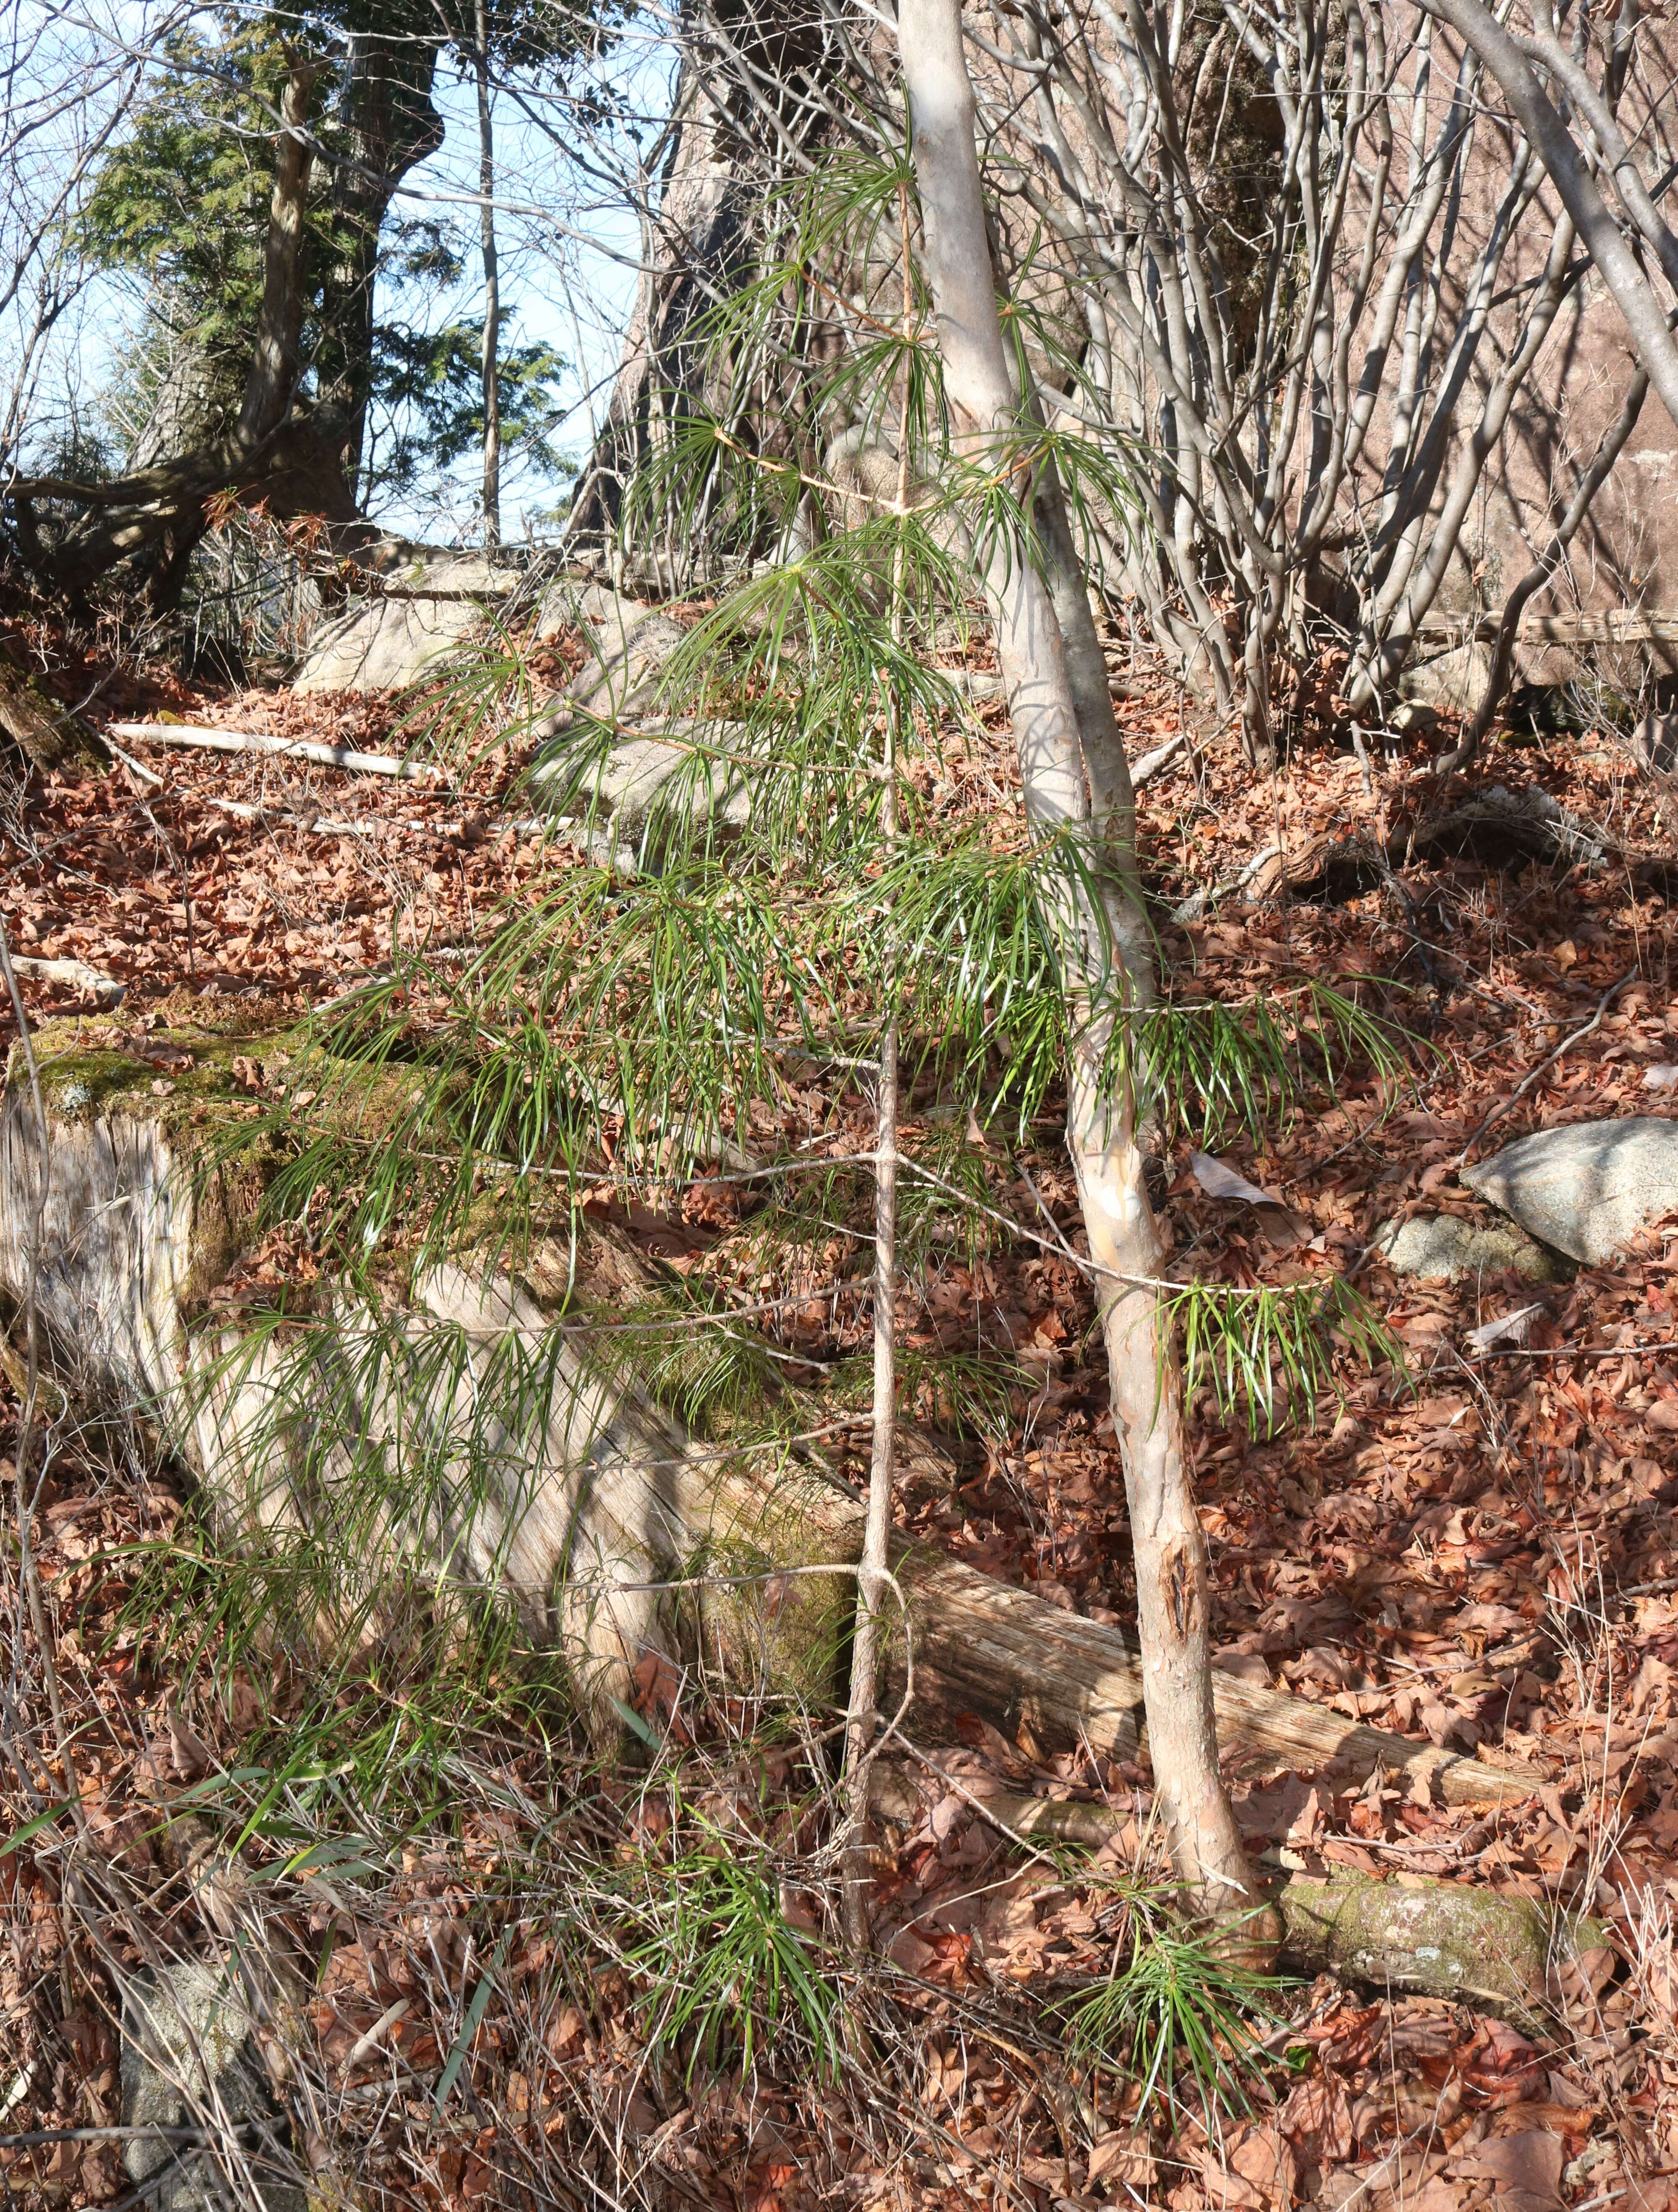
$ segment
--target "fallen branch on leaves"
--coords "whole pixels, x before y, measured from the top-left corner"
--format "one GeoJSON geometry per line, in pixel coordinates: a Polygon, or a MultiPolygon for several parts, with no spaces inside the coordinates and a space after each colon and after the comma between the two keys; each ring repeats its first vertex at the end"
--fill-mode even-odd
{"type": "Polygon", "coordinates": [[[407,780],[447,781],[446,772],[435,765],[388,754],[358,751],[315,740],[279,738],[264,733],[155,722],[117,722],[109,726],[112,736],[142,744],[190,747],[234,754],[252,754],[293,757],[359,774],[380,774],[407,780]]]}
{"type": "Polygon", "coordinates": [[[1133,790],[1141,788],[1171,763],[1189,743],[1189,732],[1183,728],[1173,736],[1140,757],[1130,770],[1133,790]]]}
{"type": "Polygon", "coordinates": [[[326,836],[375,836],[384,834],[416,834],[435,838],[459,840],[471,836],[498,836],[509,830],[520,838],[559,838],[576,825],[560,817],[492,818],[472,822],[467,817],[410,820],[377,817],[362,819],[331,816],[317,810],[268,806],[210,795],[205,797],[206,805],[264,830],[287,826],[302,833],[326,836]]]}
{"type": "MultiPolygon", "coordinates": [[[[535,1246],[519,1268],[436,1267],[406,1307],[386,1312],[316,1286],[310,1317],[276,1327],[261,1305],[213,1303],[246,1245],[274,1132],[250,1115],[253,1041],[202,1030],[147,1036],[101,1053],[47,1024],[38,1037],[47,1123],[44,1141],[25,1087],[9,1085],[0,1119],[0,1303],[19,1310],[44,1157],[47,1180],[37,1316],[59,1389],[83,1404],[137,1412],[158,1427],[212,1498],[226,1531],[333,1533],[322,1519],[356,1492],[360,1452],[377,1455],[380,1509],[345,1536],[347,1577],[411,1577],[461,1597],[494,1585],[540,1643],[565,1650],[591,1718],[611,1733],[644,1662],[714,1668],[753,1693],[830,1708],[838,1692],[864,1519],[860,1503],[810,1451],[714,1449],[690,1440],[639,1379],[683,1317],[649,1306],[647,1263],[598,1229],[535,1246]],[[432,1487],[392,1480],[392,1469],[431,1470],[432,1487]],[[174,1080],[166,1099],[151,1088],[162,1054],[174,1080]]],[[[1107,1758],[1136,1758],[1145,1746],[1141,1666],[1119,1633],[899,1538],[891,1561],[900,1600],[886,1694],[893,1705],[909,1692],[921,1738],[951,1741],[975,1717],[1048,1753],[1087,1745],[1107,1758]]],[[[1231,1750],[1256,1768],[1365,1778],[1378,1766],[1450,1804],[1491,1804],[1531,1796],[1546,1778],[1380,1732],[1299,1697],[1218,1674],[1218,1723],[1231,1750]]]]}
{"type": "Polygon", "coordinates": [[[1524,1077],[1511,1093],[1488,1110],[1451,1164],[1459,1170],[1491,1127],[1513,1108],[1567,1052],[1599,1028],[1610,1005],[1638,974],[1640,963],[1634,962],[1632,967],[1602,994],[1593,1013],[1585,1022],[1566,1036],[1539,1065],[1524,1077]]]}
{"type": "Polygon", "coordinates": [[[1636,879],[1665,879],[1673,864],[1662,855],[1630,853],[1539,788],[1514,792],[1497,784],[1437,813],[1397,826],[1383,842],[1368,827],[1305,837],[1298,843],[1274,842],[1261,848],[1237,873],[1213,890],[1198,891],[1172,911],[1178,924],[1194,922],[1232,897],[1260,902],[1286,888],[1294,896],[1350,896],[1389,880],[1393,872],[1429,860],[1471,851],[1493,860],[1547,861],[1563,868],[1583,865],[1595,872],[1610,865],[1626,867],[1636,879]]]}
{"type": "MultiPolygon", "coordinates": [[[[1317,1876],[1296,1873],[1274,1893],[1286,1927],[1285,1957],[1307,1972],[1329,1971],[1377,1989],[1414,1991],[1525,2018],[1546,2009],[1562,1995],[1560,1976],[1603,1940],[1596,1922],[1549,1911],[1531,1899],[1414,1876],[1401,1885],[1343,1869],[1317,1876]]],[[[1055,1801],[1027,1796],[965,1774],[958,1794],[1011,1838],[1067,1844],[1097,1850],[1120,1838],[1132,1815],[1100,1803],[1055,1801]]],[[[870,1806],[875,1816],[904,1830],[915,1827],[946,1790],[934,1764],[923,1768],[918,1778],[880,1761],[870,1774],[870,1806]]]]}
{"type": "Polygon", "coordinates": [[[119,979],[108,975],[75,958],[40,958],[14,954],[11,963],[19,979],[42,982],[72,990],[90,999],[102,1011],[114,1010],[125,996],[127,986],[119,979]]]}

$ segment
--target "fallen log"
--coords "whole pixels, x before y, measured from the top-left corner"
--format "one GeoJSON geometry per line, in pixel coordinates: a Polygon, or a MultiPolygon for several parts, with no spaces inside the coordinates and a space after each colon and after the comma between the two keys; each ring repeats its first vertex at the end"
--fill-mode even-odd
{"type": "MultiPolygon", "coordinates": [[[[1551,2007],[1561,1994],[1559,1975],[1603,1940],[1597,1922],[1551,1910],[1523,1896],[1413,1875],[1391,1883],[1353,1870],[1334,1870],[1320,1876],[1296,1872],[1272,1892],[1285,1927],[1283,1960],[1310,1972],[1328,1972],[1375,1988],[1424,1994],[1527,2019],[1551,2007]]],[[[1010,1839],[1074,1844],[1095,1851],[1119,1838],[1131,1816],[1101,1803],[1038,1798],[964,1775],[960,1795],[1010,1839]]],[[[935,1766],[916,1778],[881,1761],[870,1774],[872,1813],[899,1828],[913,1828],[946,1790],[935,1766]]]]}
{"type": "MultiPolygon", "coordinates": [[[[1517,644],[1621,646],[1678,642],[1678,613],[1668,609],[1615,609],[1566,614],[1523,614],[1515,632],[1517,644]]],[[[1491,642],[1499,635],[1501,612],[1488,613],[1429,615],[1416,627],[1420,641],[1459,647],[1470,641],[1491,642]]]]}
{"type": "Polygon", "coordinates": [[[20,980],[40,981],[73,990],[91,999],[97,1007],[108,1012],[119,1005],[126,993],[127,985],[76,959],[37,957],[14,953],[11,963],[20,980]]]}
{"type": "MultiPolygon", "coordinates": [[[[598,1232],[535,1247],[516,1272],[437,1267],[405,1305],[383,1311],[328,1290],[305,1317],[205,1310],[250,1235],[276,1138],[248,1116],[249,1036],[193,1028],[91,1050],[69,1023],[45,1025],[37,1040],[48,1127],[44,1148],[27,1084],[9,1080],[0,1120],[0,1300],[15,1317],[31,1286],[29,1242],[44,1155],[47,1181],[35,1299],[42,1339],[64,1393],[94,1407],[138,1412],[161,1429],[234,1531],[338,1533],[342,1578],[327,1610],[348,1620],[376,1602],[379,1577],[410,1563],[416,1587],[502,1591],[534,1636],[568,1652],[591,1711],[606,1725],[646,1652],[825,1707],[837,1687],[861,1532],[861,1504],[810,1455],[720,1452],[690,1440],[638,1383],[634,1350],[673,1324],[634,1319],[648,1286],[643,1262],[598,1232]],[[173,1091],[160,1100],[151,1089],[159,1052],[170,1054],[173,1091]],[[377,1459],[376,1480],[357,1479],[357,1453],[377,1459]]],[[[1141,1666],[1120,1634],[902,1539],[892,1558],[903,1610],[890,1661],[892,1701],[912,1682],[915,1731],[938,1736],[974,1715],[1050,1753],[1085,1745],[1111,1759],[1145,1750],[1141,1666]]],[[[1219,1674],[1216,1711],[1233,1756],[1276,1771],[1401,1774],[1453,1804],[1529,1796],[1545,1778],[1371,1729],[1304,1699],[1219,1674]]],[[[295,1039],[264,1048],[277,1067],[295,1039]]]]}
{"type": "Polygon", "coordinates": [[[445,772],[434,765],[387,754],[361,751],[315,740],[285,738],[264,733],[165,723],[124,721],[109,725],[112,735],[146,744],[173,745],[237,754],[253,754],[297,758],[356,773],[380,774],[403,779],[447,781],[445,772]]]}
{"type": "Polygon", "coordinates": [[[37,769],[46,774],[76,766],[106,769],[112,764],[109,752],[95,732],[75,714],[53,699],[10,647],[0,641],[0,732],[13,742],[37,769]]]}

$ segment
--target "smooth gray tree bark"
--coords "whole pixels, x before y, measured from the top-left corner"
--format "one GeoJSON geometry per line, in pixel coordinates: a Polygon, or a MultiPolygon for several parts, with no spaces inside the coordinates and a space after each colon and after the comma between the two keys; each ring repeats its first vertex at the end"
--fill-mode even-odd
{"type": "MultiPolygon", "coordinates": [[[[1545,67],[1559,74],[1553,41],[1522,41],[1477,0],[1427,0],[1429,11],[1450,26],[1474,52],[1496,80],[1517,121],[1546,169],[1627,330],[1639,362],[1675,423],[1678,425],[1678,351],[1664,307],[1590,173],[1567,125],[1543,88],[1528,50],[1536,53],[1545,67]]],[[[1603,147],[1631,217],[1669,271],[1678,271],[1678,240],[1656,213],[1603,103],[1597,101],[1609,142],[1603,147]]]]}
{"type": "Polygon", "coordinates": [[[925,257],[949,399],[964,457],[1013,482],[1023,525],[1013,541],[999,527],[980,551],[1031,825],[1046,848],[1044,891],[1056,917],[1075,1038],[1068,1083],[1068,1137],[1098,1289],[1116,1428],[1122,1450],[1136,1562],[1145,1700],[1156,1785],[1178,1875],[1202,1907],[1222,1914],[1257,1907],[1261,1898],[1219,1771],[1213,1708],[1207,1558],[1184,1453],[1180,1375],[1160,1306],[1163,1246],[1145,1185],[1134,1048],[1113,1058],[1116,1026],[1144,1011],[1156,989],[1151,943],[1136,890],[1128,832],[1128,786],[1103,681],[1100,711],[1091,693],[1087,603],[1064,574],[1069,543],[1035,518],[1059,493],[1035,475],[1032,396],[1016,390],[1003,340],[987,232],[958,0],[903,0],[897,25],[924,228],[925,257]]]}

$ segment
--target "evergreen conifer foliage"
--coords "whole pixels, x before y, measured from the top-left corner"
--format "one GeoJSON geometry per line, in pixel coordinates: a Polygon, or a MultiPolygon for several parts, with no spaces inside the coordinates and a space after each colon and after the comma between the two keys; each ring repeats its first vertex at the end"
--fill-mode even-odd
{"type": "MultiPolygon", "coordinates": [[[[289,72],[287,53],[274,27],[259,19],[228,23],[226,38],[212,43],[191,26],[173,34],[156,59],[151,95],[103,165],[81,220],[82,244],[88,257],[106,268],[130,270],[143,277],[175,337],[233,362],[235,403],[262,299],[262,247],[273,176],[272,123],[289,72]]],[[[304,213],[311,258],[322,252],[326,225],[318,200],[304,213]]],[[[317,79],[306,118],[313,131],[320,123],[325,85],[317,79]]]]}
{"type": "Polygon", "coordinates": [[[207,501],[228,489],[264,493],[277,516],[307,512],[346,523],[356,511],[333,450],[298,404],[307,339],[316,168],[312,120],[326,66],[292,46],[252,36],[228,86],[208,58],[177,41],[160,93],[132,139],[116,150],[92,199],[86,228],[115,259],[152,274],[163,319],[176,323],[167,362],[125,473],[94,486],[52,479],[21,480],[9,487],[24,557],[44,580],[76,598],[119,562],[131,562],[159,607],[178,599],[192,554],[208,527],[207,501]],[[234,118],[248,100],[261,108],[271,166],[264,177],[254,147],[246,158],[234,118]],[[175,78],[196,85],[209,78],[225,112],[204,130],[185,106],[175,78]],[[204,191],[212,220],[195,226],[190,195],[204,191]],[[264,78],[276,77],[272,98],[264,98],[264,78]]]}
{"type": "MultiPolygon", "coordinates": [[[[350,1280],[388,1297],[392,1264],[416,1284],[444,1261],[509,1265],[605,1187],[668,1205],[695,1181],[722,1179],[750,1208],[767,1251],[874,1243],[896,1289],[956,1249],[980,1253],[999,1238],[1047,1243],[1091,1277],[1108,1352],[1141,1576],[1164,1561],[1165,1623],[1143,1612],[1150,1664],[1174,1670],[1152,1743],[1181,1875],[1201,1902],[1245,1910],[1253,1895],[1217,1778],[1206,1662],[1206,1563],[1197,1520],[1171,1522],[1158,1502],[1193,1516],[1182,1447],[1184,1384],[1264,1425],[1312,1408],[1347,1352],[1391,1357],[1390,1340],[1337,1275],[1249,1291],[1170,1269],[1141,1180],[1150,1121],[1194,1114],[1196,1134],[1320,1091],[1353,1054],[1397,1073],[1397,1054],[1356,1000],[1314,983],[1258,1023],[1175,995],[1158,968],[1131,850],[1121,757],[1062,757],[1065,807],[1043,805],[1011,592],[1034,592],[1039,626],[1089,605],[1082,569],[1067,590],[1085,500],[1124,501],[1129,454],[1043,431],[1016,388],[1006,423],[975,441],[947,349],[917,143],[830,161],[763,210],[762,280],[716,308],[704,334],[720,370],[796,351],[821,321],[824,368],[778,456],[752,452],[725,417],[684,414],[630,489],[664,513],[733,506],[774,537],[816,488],[835,524],[686,615],[684,637],[637,714],[579,713],[538,754],[531,781],[587,852],[466,963],[414,955],[322,1018],[322,1132],[274,1186],[277,1206],[339,1192],[329,1244],[350,1280]],[[1083,1200],[1084,1248],[1005,1203],[1013,1147],[1063,1116],[1083,1200]],[[836,421],[893,453],[892,487],[844,498],[811,465],[836,421]],[[976,724],[966,696],[968,647],[995,640],[1011,695],[1014,764],[976,724]],[[342,1109],[375,1078],[400,1106],[376,1130],[342,1109]],[[827,271],[836,241],[870,282],[836,313],[827,271]],[[870,1184],[888,1156],[903,1194],[902,1215],[878,1216],[870,1184]],[[1207,1729],[1176,1767],[1171,1691],[1207,1729]],[[636,813],[622,794],[656,763],[657,793],[636,813]],[[903,317],[903,236],[920,209],[903,317]]],[[[611,1340],[692,1425],[728,1410],[720,1434],[748,1456],[860,1402],[891,1424],[897,1406],[858,1360],[805,1358],[719,1299],[671,1282],[672,1358],[646,1337],[611,1340]]],[[[1017,1377],[994,1357],[947,1379],[974,1419],[1017,1377]]],[[[887,1740],[870,1699],[858,1758],[887,1740]]]]}

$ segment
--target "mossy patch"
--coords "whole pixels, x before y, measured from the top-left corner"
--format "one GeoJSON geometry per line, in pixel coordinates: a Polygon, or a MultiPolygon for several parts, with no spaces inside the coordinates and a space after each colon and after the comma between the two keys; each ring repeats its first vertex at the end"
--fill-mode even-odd
{"type": "MultiPolygon", "coordinates": [[[[235,1060],[271,1055],[289,1035],[284,1030],[252,1032],[247,1017],[239,1026],[214,1027],[195,1021],[161,1024],[142,1032],[111,1020],[70,1015],[43,1022],[35,1030],[32,1044],[48,1116],[75,1121],[89,1121],[121,1114],[156,1123],[170,1133],[184,1123],[202,1124],[210,1109],[221,1109],[222,1118],[257,1118],[234,1069],[235,1060]]],[[[21,1042],[13,1044],[5,1074],[9,1092],[27,1082],[21,1042]]]]}
{"type": "Polygon", "coordinates": [[[863,1523],[860,1511],[807,1470],[789,1467],[762,1486],[750,1475],[720,1486],[719,1505],[731,1518],[727,1534],[701,1542],[685,1570],[705,1585],[696,1594],[700,1650],[730,1654],[730,1673],[749,1691],[755,1675],[760,1691],[792,1697],[814,1711],[834,1707],[855,1613],[855,1579],[850,1569],[860,1552],[863,1523]]]}

